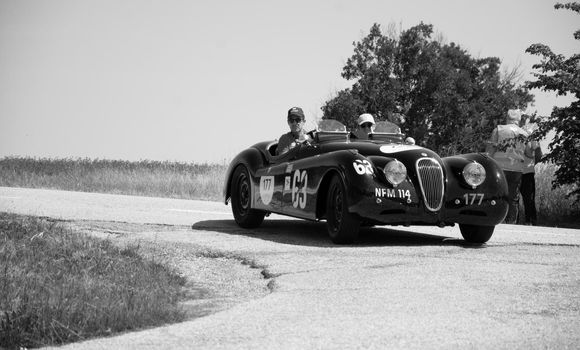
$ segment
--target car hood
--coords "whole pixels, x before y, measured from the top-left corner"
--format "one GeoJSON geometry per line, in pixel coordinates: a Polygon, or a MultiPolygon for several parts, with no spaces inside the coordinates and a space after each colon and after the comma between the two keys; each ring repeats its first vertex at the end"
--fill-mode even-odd
{"type": "Polygon", "coordinates": [[[367,141],[357,141],[353,142],[333,142],[321,144],[320,148],[323,153],[331,152],[341,150],[355,149],[362,155],[367,156],[379,156],[397,158],[413,158],[430,157],[440,159],[440,157],[433,151],[423,147],[415,145],[410,145],[390,143],[367,141]]]}

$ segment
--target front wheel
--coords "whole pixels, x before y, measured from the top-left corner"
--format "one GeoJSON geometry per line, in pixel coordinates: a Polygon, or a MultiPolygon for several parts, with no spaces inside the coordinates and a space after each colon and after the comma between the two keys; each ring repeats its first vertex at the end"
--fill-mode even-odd
{"type": "Polygon", "coordinates": [[[460,224],[459,226],[462,235],[467,242],[474,243],[484,243],[488,241],[491,237],[494,231],[495,226],[483,226],[464,224],[460,224]]]}
{"type": "Polygon", "coordinates": [[[351,244],[357,239],[359,230],[360,223],[358,219],[348,211],[345,186],[339,176],[334,176],[331,180],[327,197],[326,210],[327,230],[332,241],[337,244],[351,244]]]}
{"type": "Polygon", "coordinates": [[[235,170],[232,179],[231,186],[232,210],[236,223],[243,228],[253,228],[258,226],[264,221],[265,212],[257,210],[251,208],[251,182],[249,174],[247,170],[244,166],[238,166],[235,170]]]}

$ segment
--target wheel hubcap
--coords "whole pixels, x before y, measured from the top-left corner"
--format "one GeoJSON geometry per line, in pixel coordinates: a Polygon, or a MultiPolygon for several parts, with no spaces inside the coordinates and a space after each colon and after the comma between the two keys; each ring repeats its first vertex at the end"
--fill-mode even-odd
{"type": "Polygon", "coordinates": [[[334,193],[334,213],[335,227],[337,230],[340,226],[342,217],[343,206],[342,197],[342,191],[338,188],[337,188],[334,193]]]}
{"type": "Polygon", "coordinates": [[[239,199],[241,209],[244,211],[247,211],[249,207],[250,197],[249,185],[246,176],[242,175],[239,180],[240,184],[239,199]]]}

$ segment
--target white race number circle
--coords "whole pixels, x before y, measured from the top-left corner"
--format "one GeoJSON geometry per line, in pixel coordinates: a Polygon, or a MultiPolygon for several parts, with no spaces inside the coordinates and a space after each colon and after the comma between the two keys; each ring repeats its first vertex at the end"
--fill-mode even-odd
{"type": "Polygon", "coordinates": [[[260,197],[263,203],[263,204],[268,205],[271,201],[273,196],[274,186],[274,176],[262,176],[260,179],[260,197]]]}

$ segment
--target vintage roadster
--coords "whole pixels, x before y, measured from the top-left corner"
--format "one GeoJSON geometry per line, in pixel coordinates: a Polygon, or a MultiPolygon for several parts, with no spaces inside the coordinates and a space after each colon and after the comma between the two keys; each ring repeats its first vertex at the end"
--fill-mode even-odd
{"type": "Polygon", "coordinates": [[[471,243],[485,243],[492,237],[495,226],[505,218],[508,208],[508,190],[504,174],[493,159],[484,154],[474,153],[441,158],[435,152],[406,141],[398,126],[388,122],[379,122],[367,141],[354,139],[342,123],[334,120],[323,120],[310,134],[313,141],[301,144],[285,154],[276,156],[277,141],[260,142],[238,154],[232,161],[225,176],[224,197],[226,205],[231,201],[233,215],[238,225],[244,228],[258,227],[263,221],[265,216],[274,213],[310,220],[326,220],[329,237],[336,244],[347,244],[355,242],[361,225],[432,225],[442,227],[458,224],[463,238],[471,243]]]}

